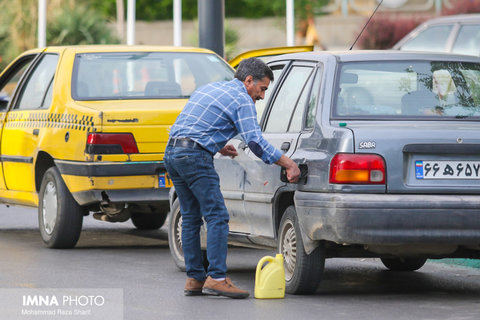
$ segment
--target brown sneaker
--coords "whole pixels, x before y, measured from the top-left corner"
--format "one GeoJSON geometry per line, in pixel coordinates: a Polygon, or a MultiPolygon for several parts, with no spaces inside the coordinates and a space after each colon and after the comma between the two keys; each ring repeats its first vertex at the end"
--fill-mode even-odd
{"type": "Polygon", "coordinates": [[[199,281],[193,278],[187,278],[185,285],[184,292],[185,296],[191,296],[202,295],[202,288],[205,282],[205,280],[203,281],[199,281]]]}
{"type": "Polygon", "coordinates": [[[249,297],[249,292],[238,288],[234,285],[228,277],[224,280],[220,281],[215,280],[209,276],[208,276],[203,287],[203,294],[213,295],[220,296],[224,296],[237,299],[241,299],[249,297]]]}

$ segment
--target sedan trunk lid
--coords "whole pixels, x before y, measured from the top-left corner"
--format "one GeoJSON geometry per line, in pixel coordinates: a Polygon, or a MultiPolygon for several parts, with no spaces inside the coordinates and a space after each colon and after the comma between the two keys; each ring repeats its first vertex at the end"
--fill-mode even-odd
{"type": "Polygon", "coordinates": [[[427,121],[406,122],[402,121],[396,122],[363,122],[349,123],[348,127],[353,131],[356,153],[372,153],[381,155],[385,159],[387,182],[387,193],[480,193],[480,139],[478,135],[480,124],[476,122],[458,121],[444,121],[441,126],[437,122],[427,121]]]}

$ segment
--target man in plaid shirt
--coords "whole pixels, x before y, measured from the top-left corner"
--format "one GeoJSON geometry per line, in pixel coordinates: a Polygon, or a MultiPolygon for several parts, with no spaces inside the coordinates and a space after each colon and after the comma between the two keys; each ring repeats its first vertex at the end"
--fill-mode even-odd
{"type": "Polygon", "coordinates": [[[187,275],[187,279],[184,291],[186,295],[199,295],[203,294],[220,295],[235,298],[247,298],[249,293],[236,287],[226,275],[227,269],[226,263],[227,251],[228,225],[229,217],[219,185],[219,178],[213,163],[213,155],[218,152],[225,156],[236,157],[238,153],[233,145],[225,145],[230,139],[239,133],[254,154],[268,164],[276,164],[285,168],[289,182],[297,182],[301,172],[296,164],[263,138],[257,119],[255,101],[262,99],[273,77],[273,73],[265,63],[255,57],[241,61],[233,80],[208,84],[200,88],[193,94],[171,129],[169,142],[166,149],[164,159],[167,171],[173,182],[180,204],[182,219],[182,248],[184,253],[187,275]],[[207,224],[207,255],[209,266],[206,274],[203,266],[199,232],[203,223],[202,216],[207,224]]]}

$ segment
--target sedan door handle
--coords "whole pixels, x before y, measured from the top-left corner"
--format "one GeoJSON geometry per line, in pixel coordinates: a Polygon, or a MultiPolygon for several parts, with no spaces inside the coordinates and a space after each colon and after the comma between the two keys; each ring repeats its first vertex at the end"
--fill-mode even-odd
{"type": "Polygon", "coordinates": [[[38,136],[39,134],[39,129],[33,129],[33,135],[38,136]]]}
{"type": "Polygon", "coordinates": [[[282,142],[281,149],[282,151],[287,152],[289,150],[290,146],[290,142],[284,142],[283,144],[282,142]]]}
{"type": "Polygon", "coordinates": [[[247,147],[248,149],[248,146],[243,140],[238,146],[238,148],[244,150],[244,152],[247,147]]]}

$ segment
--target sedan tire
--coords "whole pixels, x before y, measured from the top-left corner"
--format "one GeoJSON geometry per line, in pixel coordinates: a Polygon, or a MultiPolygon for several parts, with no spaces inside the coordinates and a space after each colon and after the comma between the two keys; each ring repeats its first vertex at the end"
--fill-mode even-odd
{"type": "Polygon", "coordinates": [[[301,233],[295,208],[294,206],[290,206],[286,210],[281,220],[279,229],[278,246],[279,252],[283,254],[284,258],[286,289],[286,293],[297,294],[311,294],[315,292],[321,280],[325,262],[325,249],[321,246],[317,247],[312,253],[307,254],[304,249],[301,233]]]}
{"type": "Polygon", "coordinates": [[[38,214],[39,226],[41,237],[46,246],[50,248],[73,248],[76,244],[80,235],[83,223],[84,209],[78,205],[67,188],[57,168],[52,166],[46,171],[42,181],[39,193],[39,201],[38,214]]]}

